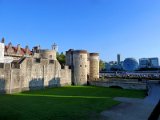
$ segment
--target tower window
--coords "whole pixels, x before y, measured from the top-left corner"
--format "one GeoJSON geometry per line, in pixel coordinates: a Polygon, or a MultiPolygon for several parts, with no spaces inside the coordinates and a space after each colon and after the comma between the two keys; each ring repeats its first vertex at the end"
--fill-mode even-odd
{"type": "Polygon", "coordinates": [[[40,58],[36,58],[35,61],[36,63],[40,63],[40,58]]]}

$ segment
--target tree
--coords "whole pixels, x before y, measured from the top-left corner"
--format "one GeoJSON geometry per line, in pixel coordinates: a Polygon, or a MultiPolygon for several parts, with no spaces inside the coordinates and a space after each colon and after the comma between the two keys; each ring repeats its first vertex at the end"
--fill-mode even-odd
{"type": "Polygon", "coordinates": [[[63,67],[65,64],[65,56],[62,51],[60,55],[57,51],[57,57],[56,55],[58,62],[59,60],[59,62],[63,67]]]}
{"type": "Polygon", "coordinates": [[[105,62],[101,60],[99,62],[99,70],[101,71],[105,69],[105,62]]]}

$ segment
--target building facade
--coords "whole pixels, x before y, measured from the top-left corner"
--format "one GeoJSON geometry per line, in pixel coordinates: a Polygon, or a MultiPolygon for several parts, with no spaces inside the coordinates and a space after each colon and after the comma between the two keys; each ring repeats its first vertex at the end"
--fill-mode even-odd
{"type": "Polygon", "coordinates": [[[139,68],[159,68],[159,59],[156,57],[152,58],[140,58],[139,61],[139,68]]]}
{"type": "Polygon", "coordinates": [[[153,68],[158,68],[159,66],[159,61],[157,57],[153,58],[149,58],[150,63],[150,67],[153,68]]]}
{"type": "Polygon", "coordinates": [[[149,65],[149,59],[147,58],[142,58],[140,59],[139,60],[139,68],[147,68],[149,65]]]}

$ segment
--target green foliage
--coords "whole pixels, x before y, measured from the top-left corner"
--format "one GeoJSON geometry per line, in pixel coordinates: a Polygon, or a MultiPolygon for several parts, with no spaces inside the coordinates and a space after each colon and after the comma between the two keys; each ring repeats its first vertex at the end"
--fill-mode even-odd
{"type": "Polygon", "coordinates": [[[62,66],[66,65],[65,64],[65,56],[62,51],[60,55],[57,51],[57,59],[62,66]]]}
{"type": "Polygon", "coordinates": [[[99,70],[102,71],[105,69],[105,62],[101,60],[99,62],[99,70]]]}
{"type": "Polygon", "coordinates": [[[140,97],[140,98],[144,97],[145,92],[144,91],[132,90],[128,90],[109,88],[100,87],[84,86],[69,86],[67,87],[53,88],[42,90],[31,91],[10,95],[1,95],[0,98],[0,120],[55,120],[59,119],[63,120],[78,120],[95,119],[99,119],[99,113],[104,110],[111,108],[114,104],[115,105],[120,103],[118,101],[114,101],[112,98],[117,96],[122,97],[140,97]]]}

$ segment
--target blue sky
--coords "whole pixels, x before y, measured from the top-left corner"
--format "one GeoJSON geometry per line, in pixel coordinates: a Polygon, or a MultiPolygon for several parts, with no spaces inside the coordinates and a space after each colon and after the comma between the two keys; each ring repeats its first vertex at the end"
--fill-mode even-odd
{"type": "Polygon", "coordinates": [[[160,57],[160,0],[0,0],[0,38],[5,37],[6,41],[5,43],[12,42],[14,45],[21,44],[21,46],[29,45],[30,49],[31,48],[36,45],[40,44],[42,48],[51,48],[51,44],[55,42],[58,44],[60,53],[65,51],[71,48],[76,49],[85,49],[91,52],[99,52],[101,59],[106,60],[104,61],[116,60],[117,53],[120,53],[122,57],[122,60],[127,57],[133,57],[137,59],[143,57],[160,57]]]}

